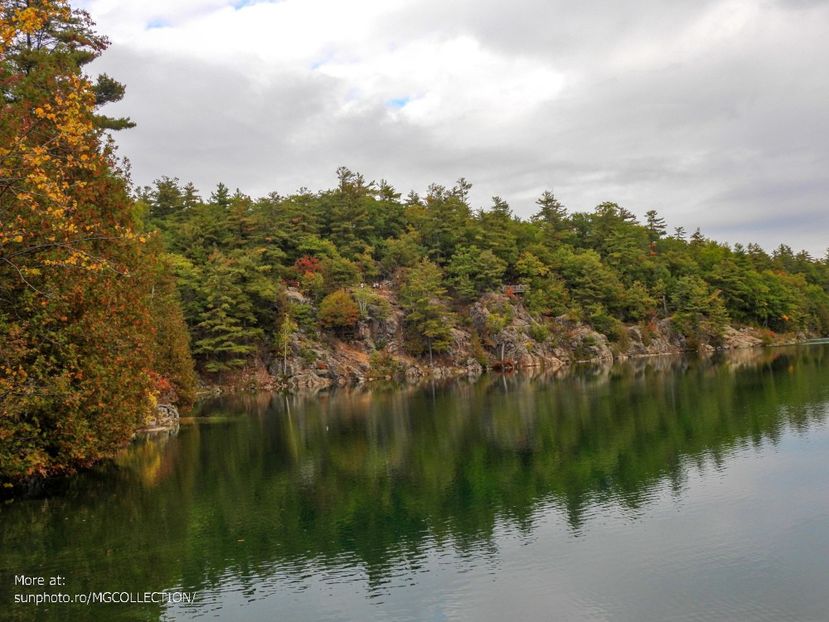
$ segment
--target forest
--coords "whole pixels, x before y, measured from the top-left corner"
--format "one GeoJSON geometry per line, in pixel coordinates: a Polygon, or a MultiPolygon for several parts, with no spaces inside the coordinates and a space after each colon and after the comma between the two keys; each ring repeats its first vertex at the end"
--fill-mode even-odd
{"type": "Polygon", "coordinates": [[[624,326],[666,318],[694,344],[716,344],[728,324],[759,326],[770,331],[826,334],[829,329],[829,263],[781,244],[770,254],[756,244],[731,246],[679,228],[669,233],[660,214],[648,210],[642,223],[626,208],[606,201],[587,213],[569,213],[550,191],[536,200],[536,212],[529,220],[516,217],[505,201],[496,195],[487,209],[473,209],[468,198],[471,185],[463,178],[451,187],[432,184],[423,196],[410,192],[405,198],[386,181],[372,182],[342,166],[334,189],[252,198],[221,184],[204,200],[192,184],[167,177],[137,191],[137,201],[147,232],[156,231],[165,250],[163,261],[175,273],[197,365],[206,373],[241,367],[257,352],[275,351],[291,331],[327,332],[347,340],[362,317],[383,311],[383,301],[366,284],[390,282],[405,312],[406,351],[417,356],[446,349],[452,326],[465,324],[467,306],[488,292],[522,289],[521,302],[538,322],[539,331],[555,331],[549,320],[562,316],[588,324],[612,340],[622,339],[624,326]],[[284,295],[287,287],[301,290],[312,304],[298,304],[284,295]]]}
{"type": "Polygon", "coordinates": [[[342,166],[332,189],[252,197],[221,183],[205,198],[193,184],[165,176],[147,187],[133,188],[126,162],[117,156],[112,132],[134,126],[130,119],[105,117],[99,107],[122,98],[125,87],[107,75],[89,79],[83,68],[106,49],[108,40],[95,33],[90,17],[62,0],[3,0],[0,19],[0,345],[0,479],[9,486],[16,480],[65,472],[94,463],[123,446],[160,401],[193,402],[200,376],[212,381],[259,358],[279,358],[300,334],[348,342],[364,319],[388,313],[388,303],[374,288],[381,282],[392,290],[403,312],[406,355],[431,360],[449,349],[452,327],[468,325],[468,307],[487,293],[522,291],[521,304],[534,319],[534,338],[544,341],[556,332],[556,317],[584,323],[614,341],[624,339],[625,327],[667,319],[692,345],[716,345],[728,325],[752,325],[769,331],[822,335],[829,333],[829,257],[815,258],[782,244],[770,253],[757,245],[729,245],[680,228],[670,231],[656,210],[640,216],[613,202],[602,203],[589,212],[568,211],[550,191],[539,196],[530,219],[517,218],[509,204],[497,195],[483,210],[470,204],[470,183],[461,177],[453,186],[431,185],[423,194],[399,192],[385,180],[373,181],[342,166]]]}

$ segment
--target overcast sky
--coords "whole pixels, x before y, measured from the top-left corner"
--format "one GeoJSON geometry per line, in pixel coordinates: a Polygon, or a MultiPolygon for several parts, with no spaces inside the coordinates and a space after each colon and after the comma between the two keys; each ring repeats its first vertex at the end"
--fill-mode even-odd
{"type": "Polygon", "coordinates": [[[385,178],[401,192],[422,191],[432,182],[451,186],[462,175],[473,183],[473,207],[487,207],[493,194],[502,195],[519,215],[529,216],[541,191],[551,188],[569,209],[583,212],[608,199],[641,215],[652,207],[663,213],[671,227],[681,225],[726,242],[756,241],[770,248],[783,241],[822,257],[829,243],[829,2],[818,0],[639,0],[635,2],[532,0],[283,0],[279,2],[203,0],[87,0],[82,3],[114,45],[91,67],[127,83],[127,96],[109,111],[131,116],[139,127],[117,134],[122,153],[132,161],[134,182],[143,186],[163,174],[194,182],[206,196],[218,181],[256,196],[272,191],[288,194],[303,186],[315,190],[334,186],[336,166],[345,165],[371,179],[385,178]]]}

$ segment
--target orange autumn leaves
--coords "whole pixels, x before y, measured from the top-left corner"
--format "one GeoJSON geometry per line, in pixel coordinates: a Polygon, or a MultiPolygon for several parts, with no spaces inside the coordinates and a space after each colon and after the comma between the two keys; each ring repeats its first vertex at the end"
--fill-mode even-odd
{"type": "Polygon", "coordinates": [[[67,4],[62,2],[54,2],[49,4],[37,5],[11,5],[0,23],[0,51],[6,52],[16,37],[23,35],[34,35],[44,27],[51,17],[58,16],[64,20],[68,19],[70,15],[70,10],[67,4]]]}
{"type": "MultiPolygon", "coordinates": [[[[78,72],[60,71],[67,63],[53,63],[56,70],[50,74],[32,66],[34,53],[23,54],[33,36],[37,41],[48,40],[45,29],[51,24],[70,21],[71,13],[66,2],[40,2],[31,6],[4,2],[2,49],[4,56],[22,55],[21,68],[26,75],[13,71],[2,72],[3,90],[13,94],[12,102],[4,104],[0,156],[0,258],[15,269],[33,287],[30,278],[39,276],[42,266],[74,266],[95,270],[103,269],[109,262],[87,243],[98,237],[129,236],[129,231],[122,225],[113,227],[79,203],[90,178],[105,172],[109,166],[107,151],[102,148],[92,120],[95,98],[91,83],[78,72]],[[10,195],[16,203],[13,215],[5,204],[10,195]]],[[[60,51],[56,42],[54,54],[68,56],[69,51],[60,51]]]]}
{"type": "MultiPolygon", "coordinates": [[[[156,281],[164,275],[138,229],[125,175],[114,154],[114,147],[95,123],[95,89],[81,68],[106,48],[106,40],[93,32],[87,15],[73,11],[64,0],[0,0],[0,172],[0,444],[0,481],[11,482],[31,476],[68,471],[106,457],[126,442],[150,412],[159,391],[157,325],[166,326],[166,332],[184,330],[183,321],[159,322],[156,313],[171,313],[153,298],[156,281]]],[[[186,366],[190,350],[175,358],[186,366]]],[[[178,304],[174,297],[164,304],[178,304]]]]}

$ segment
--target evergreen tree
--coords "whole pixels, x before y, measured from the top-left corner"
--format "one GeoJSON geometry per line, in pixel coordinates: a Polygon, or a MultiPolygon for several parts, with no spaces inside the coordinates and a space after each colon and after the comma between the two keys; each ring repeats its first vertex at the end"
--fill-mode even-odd
{"type": "Polygon", "coordinates": [[[707,283],[699,277],[694,275],[681,277],[675,285],[672,300],[676,311],[673,317],[673,321],[677,328],[690,339],[691,343],[695,345],[704,345],[719,339],[729,320],[728,314],[722,301],[719,291],[711,289],[707,283]]]}
{"type": "Polygon", "coordinates": [[[150,215],[156,219],[164,219],[178,214],[184,208],[184,198],[183,193],[180,187],[178,178],[171,178],[166,176],[155,181],[153,188],[149,190],[147,197],[150,207],[150,215]]]}
{"type": "Polygon", "coordinates": [[[230,190],[221,182],[219,182],[216,188],[210,197],[210,203],[211,203],[220,207],[225,208],[229,207],[231,200],[230,190]]]}
{"type": "Polygon", "coordinates": [[[539,207],[539,211],[532,217],[532,221],[541,225],[544,236],[548,243],[555,244],[567,240],[570,236],[570,228],[565,207],[558,201],[552,192],[545,190],[536,202],[539,207]]]}
{"type": "Polygon", "coordinates": [[[453,255],[448,264],[446,270],[449,282],[459,298],[468,301],[488,291],[493,291],[501,285],[503,275],[507,267],[506,263],[489,250],[481,251],[477,246],[465,246],[459,248],[453,255]]]}
{"type": "Polygon", "coordinates": [[[452,319],[443,299],[446,291],[442,285],[443,275],[439,267],[425,258],[407,271],[404,282],[400,290],[400,301],[406,311],[405,321],[410,344],[415,352],[427,351],[432,365],[433,353],[446,350],[451,342],[452,319]]]}
{"type": "Polygon", "coordinates": [[[264,337],[264,331],[257,321],[254,302],[245,290],[246,277],[244,267],[240,262],[217,250],[212,253],[204,270],[198,292],[204,303],[198,315],[198,322],[194,327],[194,354],[202,361],[204,370],[208,372],[219,372],[244,366],[250,355],[256,351],[258,342],[264,337]]]}
{"type": "Polygon", "coordinates": [[[667,230],[665,220],[659,216],[655,210],[650,210],[646,212],[646,226],[648,231],[649,239],[652,241],[657,241],[665,235],[667,230]]]}

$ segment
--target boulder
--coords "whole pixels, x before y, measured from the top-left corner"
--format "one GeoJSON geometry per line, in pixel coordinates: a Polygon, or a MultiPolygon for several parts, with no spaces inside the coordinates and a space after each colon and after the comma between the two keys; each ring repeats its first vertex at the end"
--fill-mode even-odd
{"type": "Polygon", "coordinates": [[[153,413],[145,422],[144,426],[136,432],[142,434],[164,432],[175,432],[179,429],[180,415],[175,405],[167,403],[158,403],[153,413]]]}
{"type": "Polygon", "coordinates": [[[725,349],[739,349],[757,347],[763,345],[763,340],[755,334],[753,330],[749,328],[744,328],[738,329],[730,326],[725,329],[723,336],[723,343],[722,347],[725,349]]]}

